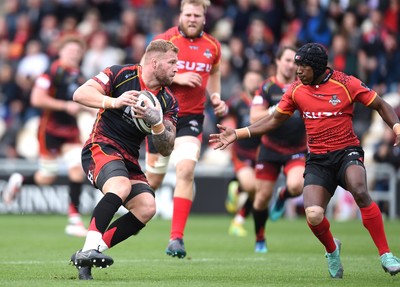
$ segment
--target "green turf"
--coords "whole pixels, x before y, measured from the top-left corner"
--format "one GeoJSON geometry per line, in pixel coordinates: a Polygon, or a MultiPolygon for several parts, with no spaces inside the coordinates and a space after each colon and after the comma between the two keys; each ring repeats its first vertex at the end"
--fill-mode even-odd
{"type": "MultiPolygon", "coordinates": [[[[63,233],[66,217],[58,215],[1,215],[0,224],[0,286],[147,286],[172,286],[208,287],[215,286],[277,286],[281,287],[292,286],[372,286],[400,286],[400,275],[392,277],[382,270],[377,252],[369,236],[359,220],[347,222],[331,222],[332,233],[342,241],[342,260],[345,272],[343,280],[333,280],[329,278],[323,248],[310,232],[303,218],[296,220],[283,220],[267,224],[267,233],[269,252],[265,254],[255,254],[252,219],[245,223],[250,235],[243,238],[229,236],[227,232],[231,216],[205,216],[193,215],[189,218],[185,240],[188,256],[184,259],[169,258],[165,253],[169,232],[169,221],[154,218],[139,235],[131,238],[106,252],[115,259],[114,265],[107,269],[93,269],[94,281],[78,281],[76,268],[68,264],[70,255],[76,250],[82,247],[84,239],[69,237],[63,233]]],[[[400,227],[399,221],[385,221],[388,240],[391,245],[393,253],[400,255],[399,241],[400,227]]]]}

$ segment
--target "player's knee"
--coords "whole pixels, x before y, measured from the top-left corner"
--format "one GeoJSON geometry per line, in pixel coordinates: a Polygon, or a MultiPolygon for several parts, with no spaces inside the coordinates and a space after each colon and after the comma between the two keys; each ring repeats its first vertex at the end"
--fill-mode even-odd
{"type": "Polygon", "coordinates": [[[176,167],[176,174],[177,180],[183,181],[190,182],[194,181],[194,174],[195,164],[197,164],[193,161],[187,161],[183,162],[180,162],[176,167]]]}
{"type": "Polygon", "coordinates": [[[141,222],[146,223],[152,219],[156,213],[156,205],[154,196],[155,195],[145,191],[135,196],[128,201],[125,206],[138,218],[141,222]]]}
{"type": "Polygon", "coordinates": [[[156,206],[154,198],[153,200],[146,201],[140,208],[141,208],[141,217],[143,218],[143,222],[147,222],[151,220],[154,216],[156,213],[156,206]]]}
{"type": "Polygon", "coordinates": [[[293,197],[297,196],[302,194],[303,186],[303,184],[302,183],[298,184],[300,183],[296,183],[292,185],[289,185],[288,183],[288,190],[293,197]]]}
{"type": "Polygon", "coordinates": [[[261,210],[267,208],[268,205],[272,197],[272,191],[256,191],[255,199],[253,204],[256,209],[261,210]]]}
{"type": "Polygon", "coordinates": [[[324,210],[322,207],[318,206],[310,206],[305,209],[306,216],[308,223],[314,226],[319,224],[323,220],[324,216],[324,210]]]}

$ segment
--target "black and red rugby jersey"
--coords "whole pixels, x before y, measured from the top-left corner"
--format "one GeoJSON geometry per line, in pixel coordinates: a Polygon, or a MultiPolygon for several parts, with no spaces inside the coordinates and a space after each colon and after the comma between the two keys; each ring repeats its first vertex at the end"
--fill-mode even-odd
{"type": "MultiPolygon", "coordinates": [[[[139,148],[146,135],[137,129],[132,119],[129,105],[124,108],[118,109],[100,109],[91,134],[86,144],[93,143],[99,141],[111,144],[123,149],[129,153],[137,157],[139,156],[139,148]]],[[[115,65],[107,68],[92,78],[101,85],[107,96],[117,98],[126,91],[131,90],[149,90],[145,85],[141,79],[141,65],[115,65]]],[[[178,102],[170,90],[166,87],[162,87],[159,91],[150,90],[157,98],[160,102],[164,117],[164,120],[170,120],[176,127],[178,108],[178,102]]]]}

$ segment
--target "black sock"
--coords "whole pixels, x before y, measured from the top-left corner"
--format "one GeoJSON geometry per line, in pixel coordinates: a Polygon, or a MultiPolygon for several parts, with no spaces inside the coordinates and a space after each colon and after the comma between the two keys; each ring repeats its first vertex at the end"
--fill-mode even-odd
{"type": "Polygon", "coordinates": [[[80,198],[80,197],[82,189],[82,183],[78,182],[74,182],[70,181],[69,184],[69,196],[71,204],[75,207],[76,210],[79,214],[80,198]]]}
{"type": "Polygon", "coordinates": [[[267,208],[263,210],[257,210],[253,208],[253,215],[255,227],[256,237],[256,241],[266,240],[265,239],[265,228],[266,222],[268,218],[268,208],[267,208]]]}
{"type": "Polygon", "coordinates": [[[92,217],[90,221],[90,225],[89,230],[94,230],[93,228],[97,229],[100,233],[104,234],[107,228],[114,216],[117,211],[122,204],[121,198],[115,194],[108,192],[110,193],[106,193],[96,206],[93,211],[92,217]]]}
{"type": "Polygon", "coordinates": [[[130,236],[138,234],[140,230],[144,228],[146,225],[139,220],[130,212],[129,212],[124,215],[120,217],[111,224],[103,236],[103,240],[107,245],[110,248],[130,237],[130,236]]]}

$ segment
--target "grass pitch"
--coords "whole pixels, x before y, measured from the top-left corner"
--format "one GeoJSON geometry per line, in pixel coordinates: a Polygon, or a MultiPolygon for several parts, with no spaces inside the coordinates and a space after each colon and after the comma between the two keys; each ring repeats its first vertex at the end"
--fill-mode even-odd
{"type": "MultiPolygon", "coordinates": [[[[168,241],[170,221],[154,218],[140,234],[105,252],[114,258],[115,262],[109,269],[93,269],[94,281],[78,281],[77,271],[69,262],[70,255],[83,246],[84,239],[65,236],[64,231],[66,217],[61,215],[1,215],[0,224],[0,286],[141,286],[145,287],[180,286],[200,287],[225,286],[277,286],[281,287],[292,286],[372,286],[400,286],[400,274],[392,277],[382,270],[376,249],[366,230],[359,220],[344,222],[331,222],[331,228],[334,235],[342,241],[342,261],[344,268],[344,279],[335,281],[329,277],[323,247],[311,233],[306,224],[304,218],[274,222],[268,222],[266,230],[269,252],[265,254],[254,254],[253,220],[249,218],[246,224],[249,235],[241,238],[229,236],[227,232],[231,216],[209,216],[191,215],[188,222],[185,239],[188,256],[184,259],[171,258],[164,253],[168,241]]],[[[400,226],[399,221],[385,221],[388,240],[394,254],[400,256],[399,236],[400,226]]]]}

